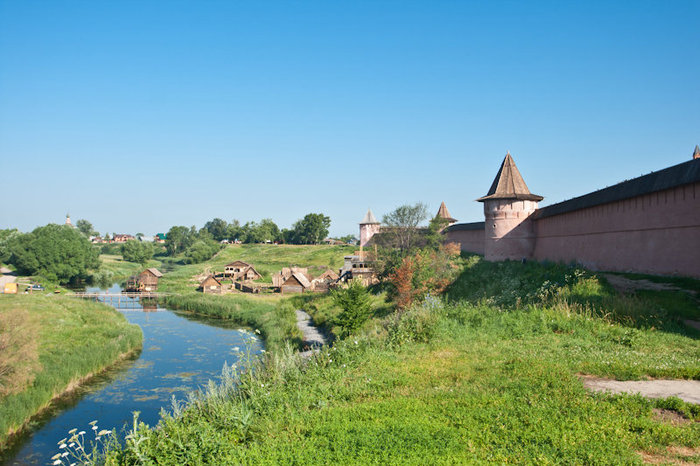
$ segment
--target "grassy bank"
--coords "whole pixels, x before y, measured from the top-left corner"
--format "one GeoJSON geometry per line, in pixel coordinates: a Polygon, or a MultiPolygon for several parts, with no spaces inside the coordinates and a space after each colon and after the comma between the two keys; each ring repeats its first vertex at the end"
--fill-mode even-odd
{"type": "Polygon", "coordinates": [[[123,355],[140,347],[142,336],[138,326],[130,325],[122,315],[108,306],[87,301],[57,296],[19,295],[13,296],[7,295],[0,297],[0,450],[9,433],[16,431],[55,397],[85,377],[97,373],[113,363],[123,355]]]}
{"type": "Polygon", "coordinates": [[[133,432],[125,448],[110,451],[108,461],[123,465],[139,461],[167,464],[195,464],[210,461],[237,464],[292,464],[365,463],[399,464],[532,463],[615,464],[648,461],[700,461],[700,422],[700,408],[673,399],[652,401],[638,396],[595,394],[584,389],[579,374],[591,374],[622,379],[656,377],[700,379],[700,333],[682,324],[671,301],[665,300],[666,308],[644,295],[620,296],[594,274],[561,266],[517,263],[491,264],[473,258],[444,297],[430,299],[403,312],[383,316],[383,310],[358,334],[337,343],[306,363],[289,351],[269,353],[264,365],[239,377],[228,373],[221,385],[192,400],[188,406],[164,417],[156,431],[141,426],[133,432]],[[670,423],[656,416],[659,409],[673,409],[681,420],[670,423]]]}
{"type": "Polygon", "coordinates": [[[286,340],[296,346],[300,341],[301,335],[296,325],[296,319],[294,309],[289,303],[281,301],[275,297],[258,297],[252,298],[242,295],[206,295],[201,294],[174,295],[163,298],[162,302],[167,308],[183,310],[218,318],[230,320],[260,330],[265,339],[266,347],[270,350],[277,350],[284,346],[286,340]]]}
{"type": "Polygon", "coordinates": [[[143,265],[136,263],[125,261],[121,255],[113,254],[100,254],[101,268],[94,278],[96,282],[103,283],[111,283],[124,281],[129,277],[137,274],[149,267],[159,267],[161,262],[154,259],[150,260],[147,264],[143,265]]]}
{"type": "Polygon", "coordinates": [[[183,293],[194,292],[198,285],[197,276],[215,271],[223,272],[225,265],[236,260],[241,260],[252,264],[263,277],[261,281],[271,283],[271,275],[285,267],[293,266],[310,267],[310,272],[314,275],[320,274],[329,266],[337,271],[343,263],[343,256],[352,253],[356,248],[352,246],[298,245],[248,244],[241,245],[228,245],[207,262],[180,266],[165,275],[158,286],[160,291],[183,293]]]}

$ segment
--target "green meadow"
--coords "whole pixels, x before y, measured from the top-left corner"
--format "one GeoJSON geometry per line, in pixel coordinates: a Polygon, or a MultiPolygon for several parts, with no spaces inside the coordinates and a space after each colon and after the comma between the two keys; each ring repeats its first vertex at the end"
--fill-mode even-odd
{"type": "Polygon", "coordinates": [[[57,296],[33,295],[0,295],[0,451],[9,434],[25,427],[32,416],[48,405],[52,399],[79,383],[84,379],[103,370],[127,354],[140,348],[142,337],[139,327],[128,323],[124,316],[109,306],[79,299],[57,296]]]}
{"type": "MultiPolygon", "coordinates": [[[[646,461],[700,463],[700,408],[677,399],[651,400],[635,395],[594,394],[583,387],[582,374],[619,379],[676,378],[700,380],[700,333],[682,323],[684,318],[699,316],[696,301],[649,292],[619,295],[601,277],[581,269],[551,264],[488,263],[475,256],[461,260],[461,274],[442,296],[433,296],[397,312],[381,293],[374,298],[375,314],[355,335],[338,340],[308,361],[298,356],[291,345],[270,351],[263,361],[252,361],[225,373],[221,384],[213,384],[164,415],[156,430],[138,423],[123,446],[114,445],[103,460],[108,464],[368,464],[479,464],[502,463],[554,464],[639,464],[646,461]]],[[[330,328],[337,311],[326,296],[296,298],[297,302],[330,328]]]]}

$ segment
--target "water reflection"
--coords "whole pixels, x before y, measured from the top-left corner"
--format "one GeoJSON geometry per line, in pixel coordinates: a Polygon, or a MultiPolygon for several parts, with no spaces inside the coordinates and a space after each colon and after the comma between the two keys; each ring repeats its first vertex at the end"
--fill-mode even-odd
{"type": "MultiPolygon", "coordinates": [[[[95,378],[88,386],[83,387],[66,399],[60,401],[37,422],[41,427],[18,441],[19,445],[8,455],[5,464],[44,464],[57,450],[56,444],[72,428],[87,430],[87,423],[96,418],[101,429],[120,428],[132,420],[132,411],[140,411],[140,419],[151,425],[157,424],[161,408],[170,408],[173,395],[182,400],[188,392],[203,386],[211,379],[218,380],[224,363],[232,364],[238,360],[241,350],[257,354],[263,349],[262,343],[254,334],[226,321],[161,309],[149,302],[147,312],[135,311],[133,306],[122,311],[128,320],[140,326],[144,335],[142,352],[130,360],[122,362],[112,370],[95,378]]],[[[110,287],[110,292],[118,292],[119,286],[110,287]]]]}

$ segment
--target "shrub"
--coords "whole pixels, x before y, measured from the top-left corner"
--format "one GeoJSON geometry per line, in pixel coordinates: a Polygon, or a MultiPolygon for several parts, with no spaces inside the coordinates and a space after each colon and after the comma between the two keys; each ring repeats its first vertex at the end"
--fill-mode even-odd
{"type": "Polygon", "coordinates": [[[437,324],[444,313],[444,306],[441,300],[428,294],[421,305],[415,305],[404,311],[399,311],[391,315],[385,322],[385,327],[387,331],[389,344],[393,346],[400,346],[406,343],[413,342],[427,342],[434,336],[437,324]]]}
{"type": "Polygon", "coordinates": [[[334,304],[343,310],[335,319],[335,323],[340,329],[339,336],[343,338],[349,335],[362,326],[367,321],[370,316],[372,311],[371,298],[367,289],[358,282],[354,281],[345,289],[334,290],[332,297],[334,304]]]}

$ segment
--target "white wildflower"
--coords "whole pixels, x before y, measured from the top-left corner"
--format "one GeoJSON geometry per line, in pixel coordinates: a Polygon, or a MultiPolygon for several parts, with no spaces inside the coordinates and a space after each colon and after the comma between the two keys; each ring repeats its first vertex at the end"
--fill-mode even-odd
{"type": "Polygon", "coordinates": [[[68,446],[64,443],[60,445],[59,447],[60,449],[64,449],[68,446]]]}
{"type": "Polygon", "coordinates": [[[56,460],[51,464],[55,465],[59,465],[63,463],[62,462],[59,458],[58,460],[56,460]]]}

